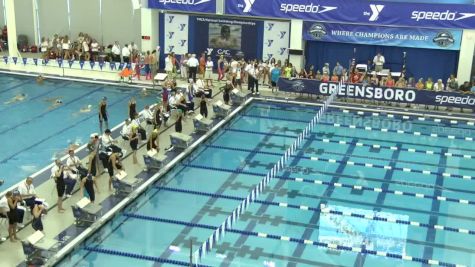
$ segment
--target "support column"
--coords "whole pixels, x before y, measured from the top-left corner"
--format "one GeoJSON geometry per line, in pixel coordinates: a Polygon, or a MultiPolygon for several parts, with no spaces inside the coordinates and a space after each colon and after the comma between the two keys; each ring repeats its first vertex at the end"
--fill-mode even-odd
{"type": "MultiPolygon", "coordinates": [[[[302,38],[303,25],[303,21],[301,20],[291,20],[291,28],[290,49],[294,49],[303,50],[304,48],[304,42],[302,38]]],[[[289,62],[299,70],[304,66],[304,56],[302,55],[289,55],[289,62]]]]}
{"type": "Polygon", "coordinates": [[[34,42],[36,46],[39,46],[40,44],[39,27],[38,23],[39,23],[37,14],[38,14],[37,10],[38,10],[37,0],[32,0],[33,14],[32,13],[33,18],[34,30],[34,42]]]}
{"type": "Polygon", "coordinates": [[[9,56],[12,57],[17,57],[21,56],[18,50],[17,43],[17,35],[16,26],[15,9],[14,0],[5,0],[5,7],[7,20],[8,36],[8,40],[9,56]]]}
{"type": "Polygon", "coordinates": [[[159,21],[158,16],[159,18],[159,13],[158,9],[154,9],[142,8],[140,12],[141,12],[141,36],[150,36],[150,40],[146,40],[142,39],[141,44],[142,51],[153,51],[158,45],[158,38],[159,40],[158,32],[159,24],[158,26],[159,21]]]}
{"type": "Polygon", "coordinates": [[[471,81],[471,77],[472,66],[475,62],[473,62],[473,55],[475,47],[475,30],[471,30],[465,29],[463,32],[460,52],[459,55],[459,60],[457,77],[459,85],[463,84],[466,81],[471,81]]]}

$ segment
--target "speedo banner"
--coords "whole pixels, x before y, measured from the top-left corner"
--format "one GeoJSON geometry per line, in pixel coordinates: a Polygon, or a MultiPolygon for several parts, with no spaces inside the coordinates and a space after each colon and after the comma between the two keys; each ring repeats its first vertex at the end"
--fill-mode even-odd
{"type": "Polygon", "coordinates": [[[266,17],[272,17],[307,20],[314,21],[358,23],[376,25],[393,25],[419,27],[440,28],[471,29],[475,28],[475,5],[457,5],[418,3],[385,2],[379,1],[355,0],[271,0],[226,0],[225,13],[232,15],[266,17]]]}
{"type": "MultiPolygon", "coordinates": [[[[338,93],[338,97],[343,97],[381,101],[395,102],[411,104],[419,104],[437,106],[446,106],[462,108],[475,109],[475,94],[463,94],[455,92],[441,91],[435,91],[421,90],[406,88],[394,88],[378,86],[378,87],[360,84],[343,84],[338,93]]],[[[338,89],[339,84],[331,82],[326,83],[308,79],[292,79],[280,78],[278,82],[279,90],[287,92],[305,93],[319,95],[329,95],[333,92],[338,89]]]]}

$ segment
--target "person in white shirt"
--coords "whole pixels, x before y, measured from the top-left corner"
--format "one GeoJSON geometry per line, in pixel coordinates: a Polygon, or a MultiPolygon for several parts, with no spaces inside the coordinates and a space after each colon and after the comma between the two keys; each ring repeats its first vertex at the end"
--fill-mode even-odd
{"type": "Polygon", "coordinates": [[[385,64],[385,59],[381,52],[378,52],[376,56],[375,56],[373,60],[373,64],[375,65],[375,71],[377,72],[381,72],[383,70],[384,62],[385,64]]]}
{"type": "Polygon", "coordinates": [[[205,67],[205,74],[206,86],[208,87],[213,86],[213,82],[212,79],[214,63],[213,62],[211,59],[212,58],[208,56],[207,61],[205,67]]]}
{"type": "Polygon", "coordinates": [[[21,196],[23,201],[25,201],[25,204],[32,209],[35,203],[36,195],[35,186],[31,183],[33,182],[33,178],[32,177],[28,177],[23,183],[19,185],[18,190],[21,196]]]}
{"type": "Polygon", "coordinates": [[[113,55],[113,61],[116,62],[120,62],[121,60],[120,61],[121,51],[120,46],[118,42],[119,41],[115,41],[114,46],[113,44],[112,49],[111,51],[113,55]]]}
{"type": "Polygon", "coordinates": [[[254,94],[259,94],[259,88],[258,90],[259,84],[258,85],[259,76],[259,72],[257,63],[253,62],[251,62],[246,68],[248,75],[248,90],[251,90],[251,92],[254,96],[254,94]],[[256,89],[256,91],[253,90],[256,89]]]}
{"type": "Polygon", "coordinates": [[[437,82],[438,83],[435,83],[433,87],[434,91],[443,91],[445,89],[444,85],[442,81],[442,79],[438,79],[437,82]]]}
{"type": "Polygon", "coordinates": [[[76,176],[72,177],[71,176],[72,173],[69,167],[64,165],[59,159],[56,159],[54,165],[51,169],[51,177],[55,179],[56,183],[56,187],[58,192],[58,211],[64,210],[62,207],[62,198],[65,193],[65,197],[71,197],[72,192],[76,183],[76,176]]]}
{"type": "Polygon", "coordinates": [[[106,129],[104,133],[101,138],[102,144],[106,148],[111,146],[116,142],[111,135],[111,131],[110,129],[106,129]]]}
{"type": "Polygon", "coordinates": [[[187,63],[189,72],[188,78],[192,78],[195,83],[196,81],[197,69],[199,65],[199,61],[196,58],[196,54],[192,54],[190,58],[189,58],[187,63]]]}
{"type": "Polygon", "coordinates": [[[82,164],[80,160],[75,154],[74,150],[73,149],[69,149],[68,154],[69,155],[67,159],[66,164],[69,168],[69,172],[67,175],[72,178],[76,180],[79,176],[81,178],[87,175],[87,170],[82,164]]]}
{"type": "Polygon", "coordinates": [[[144,109],[143,116],[148,126],[153,124],[154,114],[153,107],[148,105],[144,107],[144,109]]]}
{"type": "Polygon", "coordinates": [[[131,53],[129,49],[127,44],[126,43],[125,47],[122,48],[122,57],[123,63],[127,63],[126,64],[130,62],[130,57],[131,53]]]}
{"type": "Polygon", "coordinates": [[[130,46],[129,44],[129,49],[131,54],[134,55],[138,53],[138,48],[137,44],[136,44],[133,42],[131,42],[130,46]]]}
{"type": "Polygon", "coordinates": [[[176,93],[172,92],[172,93],[169,98],[169,106],[173,108],[176,108],[176,104],[177,98],[176,93]]]}
{"type": "Polygon", "coordinates": [[[89,42],[89,38],[88,40],[86,37],[82,43],[82,49],[84,57],[85,62],[90,60],[90,50],[88,42],[89,42]]]}
{"type": "Polygon", "coordinates": [[[92,58],[95,62],[96,61],[98,60],[99,50],[99,45],[98,43],[94,38],[91,43],[91,48],[92,58]]]}
{"type": "Polygon", "coordinates": [[[49,40],[44,37],[42,37],[42,41],[41,43],[40,50],[42,53],[46,53],[48,51],[49,45],[49,40]]]}
{"type": "Polygon", "coordinates": [[[124,124],[120,133],[123,139],[128,141],[131,131],[131,121],[130,119],[126,119],[124,124]]]}
{"type": "Polygon", "coordinates": [[[166,58],[165,59],[165,72],[167,73],[168,77],[168,78],[172,79],[173,77],[173,61],[172,54],[168,54],[166,58]]]}
{"type": "Polygon", "coordinates": [[[61,42],[62,46],[63,54],[63,58],[66,60],[70,59],[71,55],[70,53],[70,49],[71,43],[67,35],[65,35],[61,42]]]}

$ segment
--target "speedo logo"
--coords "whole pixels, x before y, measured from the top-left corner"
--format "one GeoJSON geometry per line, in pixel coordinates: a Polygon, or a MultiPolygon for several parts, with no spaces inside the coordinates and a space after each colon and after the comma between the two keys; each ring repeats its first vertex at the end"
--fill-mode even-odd
{"type": "Polygon", "coordinates": [[[435,101],[436,103],[445,104],[443,103],[452,104],[461,104],[474,106],[475,104],[475,98],[473,98],[470,96],[463,97],[449,96],[442,95],[438,95],[435,97],[435,101]]]}
{"type": "Polygon", "coordinates": [[[191,5],[197,5],[201,4],[212,1],[210,0],[201,0],[197,1],[193,0],[159,0],[159,3],[161,3],[165,5],[168,4],[174,4],[191,5]]]}
{"type": "Polygon", "coordinates": [[[475,13],[464,13],[452,12],[448,10],[444,12],[421,11],[413,11],[411,15],[411,19],[418,21],[423,20],[446,21],[456,21],[466,19],[475,16],[475,13]]]}
{"type": "Polygon", "coordinates": [[[325,6],[315,5],[312,3],[308,5],[299,4],[283,3],[280,7],[280,11],[284,12],[285,13],[293,12],[302,13],[316,13],[320,14],[323,13],[337,9],[337,7],[329,6],[325,6]]]}

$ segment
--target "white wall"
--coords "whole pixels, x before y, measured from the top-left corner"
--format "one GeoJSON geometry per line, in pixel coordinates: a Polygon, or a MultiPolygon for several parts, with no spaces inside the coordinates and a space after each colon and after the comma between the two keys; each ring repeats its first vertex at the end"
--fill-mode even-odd
{"type": "Polygon", "coordinates": [[[100,42],[102,41],[102,30],[100,12],[100,1],[96,0],[70,0],[71,20],[71,28],[70,33],[75,39],[80,32],[86,33],[93,38],[100,42]]]}
{"type": "MultiPolygon", "coordinates": [[[[303,21],[301,20],[291,20],[291,28],[290,32],[291,36],[290,41],[290,48],[293,49],[304,49],[304,41],[302,37],[303,25],[303,21]]],[[[289,62],[299,70],[303,67],[304,67],[304,56],[293,55],[289,55],[289,62]]]]}
{"type": "Polygon", "coordinates": [[[159,9],[153,9],[143,8],[140,10],[141,14],[141,34],[144,36],[150,36],[150,40],[141,40],[141,47],[142,51],[153,51],[158,46],[159,34],[159,21],[158,23],[159,15],[159,9]]]}
{"type": "MultiPolygon", "coordinates": [[[[38,35],[41,37],[51,38],[54,34],[58,34],[61,36],[70,35],[68,17],[67,0],[37,0],[38,6],[38,13],[39,25],[40,31],[38,35]]],[[[33,1],[29,0],[30,4],[33,1]]]]}
{"type": "Polygon", "coordinates": [[[6,17],[4,15],[4,11],[3,0],[0,0],[0,28],[4,28],[2,27],[4,26],[6,21],[6,17]]]}
{"type": "Polygon", "coordinates": [[[471,73],[473,61],[473,57],[475,44],[475,30],[463,30],[463,33],[460,53],[459,57],[459,61],[457,77],[460,84],[466,81],[471,81],[471,73]]]}
{"type": "Polygon", "coordinates": [[[14,0],[15,7],[15,11],[17,36],[20,35],[25,35],[28,37],[28,41],[29,45],[33,44],[35,39],[35,33],[33,15],[33,11],[32,0],[14,0]]]}
{"type": "Polygon", "coordinates": [[[141,14],[140,10],[132,10],[132,2],[129,0],[102,0],[103,4],[103,17],[102,19],[104,44],[112,43],[117,40],[122,44],[133,41],[140,46],[141,34],[141,14]]]}

